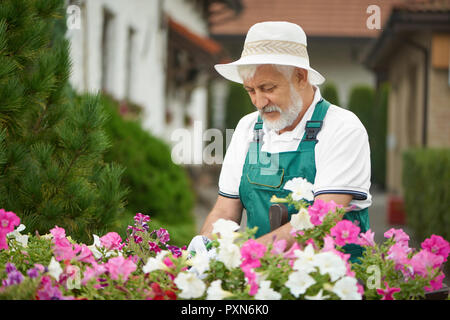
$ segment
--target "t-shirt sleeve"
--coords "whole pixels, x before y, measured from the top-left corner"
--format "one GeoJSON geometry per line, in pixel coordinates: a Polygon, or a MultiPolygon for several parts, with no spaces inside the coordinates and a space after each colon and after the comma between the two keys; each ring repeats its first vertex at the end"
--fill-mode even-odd
{"type": "Polygon", "coordinates": [[[327,193],[342,194],[351,194],[354,200],[358,200],[363,201],[368,200],[371,173],[370,154],[370,150],[367,132],[362,125],[348,128],[341,128],[320,147],[319,151],[317,147],[321,141],[316,145],[316,167],[317,171],[314,186],[314,196],[327,193]]]}
{"type": "Polygon", "coordinates": [[[225,157],[222,166],[219,179],[219,195],[230,198],[239,198],[239,188],[243,167],[249,144],[249,133],[250,128],[257,118],[250,114],[240,120],[233,134],[229,145],[226,151],[225,157]]]}

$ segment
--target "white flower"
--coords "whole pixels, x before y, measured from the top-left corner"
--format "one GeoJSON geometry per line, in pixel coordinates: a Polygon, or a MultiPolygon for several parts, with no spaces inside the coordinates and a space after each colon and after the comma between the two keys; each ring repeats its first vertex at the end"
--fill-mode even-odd
{"type": "Polygon", "coordinates": [[[237,267],[240,265],[241,261],[241,257],[240,248],[236,245],[230,240],[226,239],[219,239],[219,246],[220,244],[217,260],[223,262],[228,269],[232,269],[237,267]]]}
{"type": "Polygon", "coordinates": [[[207,295],[206,299],[209,300],[222,300],[232,295],[232,293],[228,291],[222,289],[221,285],[222,281],[223,280],[214,280],[210,285],[210,286],[207,291],[207,295]]]}
{"type": "Polygon", "coordinates": [[[205,290],[206,286],[204,282],[198,278],[192,273],[182,272],[174,279],[174,282],[177,286],[182,291],[179,295],[180,297],[185,299],[198,298],[202,296],[205,290]]]}
{"type": "Polygon", "coordinates": [[[303,251],[299,250],[294,250],[294,254],[297,258],[294,263],[293,265],[293,269],[297,271],[302,271],[308,273],[312,272],[316,270],[315,267],[314,260],[315,254],[313,246],[309,243],[308,245],[303,251]]]}
{"type": "Polygon", "coordinates": [[[210,257],[208,253],[209,252],[197,252],[193,258],[189,260],[189,263],[192,267],[189,271],[198,273],[197,274],[197,276],[201,276],[205,271],[209,270],[209,263],[210,257]]]}
{"type": "Polygon", "coordinates": [[[331,296],[325,295],[327,296],[324,296],[322,295],[323,291],[323,289],[321,289],[317,295],[313,296],[305,296],[305,299],[308,300],[325,300],[331,296]]]}
{"type": "MultiPolygon", "coordinates": [[[[20,232],[24,230],[26,228],[24,224],[20,224],[15,230],[9,233],[8,233],[7,237],[8,236],[14,237],[16,241],[22,245],[22,247],[26,248],[28,243],[29,236],[27,235],[22,235],[20,232]]],[[[13,248],[12,250],[14,250],[13,248]]]]}
{"type": "Polygon", "coordinates": [[[293,200],[298,201],[302,199],[304,199],[308,201],[313,201],[314,197],[313,192],[313,185],[305,179],[300,177],[298,178],[294,178],[286,182],[284,186],[284,189],[292,191],[292,196],[293,200]]]}
{"type": "Polygon", "coordinates": [[[259,285],[259,288],[257,294],[255,295],[255,299],[258,300],[280,300],[281,298],[281,294],[277,292],[270,287],[271,283],[271,281],[261,281],[259,285]]]}
{"type": "Polygon", "coordinates": [[[332,282],[336,281],[339,278],[346,274],[347,270],[345,263],[340,257],[330,251],[322,252],[315,255],[314,260],[314,265],[319,268],[320,274],[324,274],[328,273],[332,282]]]}
{"type": "Polygon", "coordinates": [[[238,233],[234,231],[239,230],[240,226],[237,223],[231,220],[226,220],[221,218],[217,220],[217,221],[213,223],[213,228],[212,233],[220,233],[220,238],[223,239],[229,239],[233,240],[237,237],[238,233]]]}
{"type": "Polygon", "coordinates": [[[301,208],[299,212],[297,214],[293,214],[292,213],[290,222],[293,228],[300,231],[302,230],[306,230],[310,229],[314,227],[310,220],[310,216],[308,212],[305,208],[301,208]]]}
{"type": "Polygon", "coordinates": [[[147,262],[143,267],[143,272],[145,273],[149,273],[156,270],[165,270],[168,268],[164,263],[163,261],[165,256],[170,251],[166,250],[161,250],[163,251],[158,252],[155,258],[151,257],[147,260],[147,262]]]}
{"type": "Polygon", "coordinates": [[[49,265],[48,266],[48,273],[54,278],[58,281],[61,273],[63,272],[63,270],[60,265],[59,262],[56,261],[54,257],[52,257],[49,265]]]}
{"type": "Polygon", "coordinates": [[[347,276],[337,281],[333,287],[332,292],[333,292],[337,295],[343,300],[361,300],[362,298],[361,294],[358,291],[357,285],[357,281],[355,278],[347,276]]]}
{"type": "Polygon", "coordinates": [[[312,285],[316,283],[316,282],[312,277],[305,273],[303,272],[297,271],[290,274],[288,280],[285,284],[287,288],[289,288],[291,293],[296,297],[300,295],[305,293],[308,288],[312,285]]]}
{"type": "Polygon", "coordinates": [[[93,234],[94,242],[91,246],[88,246],[88,247],[93,254],[96,259],[98,259],[102,257],[102,255],[98,248],[102,247],[99,236],[93,234]]]}

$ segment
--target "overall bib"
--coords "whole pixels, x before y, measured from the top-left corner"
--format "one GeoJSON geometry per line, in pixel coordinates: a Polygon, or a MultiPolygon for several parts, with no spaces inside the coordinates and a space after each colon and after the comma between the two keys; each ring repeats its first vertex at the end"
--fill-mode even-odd
{"type": "MultiPolygon", "coordinates": [[[[304,135],[297,149],[298,150],[276,153],[261,152],[261,145],[262,121],[259,115],[254,128],[254,141],[250,143],[249,149],[247,153],[239,188],[240,199],[247,212],[247,224],[248,228],[258,227],[256,238],[270,232],[269,211],[271,204],[270,200],[273,195],[282,198],[286,197],[291,191],[283,189],[286,182],[297,177],[301,177],[314,184],[316,172],[315,159],[315,146],[318,141],[316,137],[321,128],[330,103],[323,98],[316,106],[310,121],[307,121],[304,135]]],[[[345,214],[344,219],[352,221],[358,225],[363,233],[369,229],[368,208],[357,211],[350,211],[345,214]]],[[[346,253],[351,254],[350,261],[355,262],[362,254],[363,247],[348,243],[344,248],[346,253]]],[[[292,214],[296,213],[295,207],[289,204],[288,209],[289,221],[292,214]]]]}

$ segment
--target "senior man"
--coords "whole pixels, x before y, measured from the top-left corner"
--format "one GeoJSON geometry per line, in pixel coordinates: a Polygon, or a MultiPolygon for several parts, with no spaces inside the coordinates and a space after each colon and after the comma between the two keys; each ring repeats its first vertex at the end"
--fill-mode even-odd
{"type": "MultiPolygon", "coordinates": [[[[321,97],[318,85],[324,82],[324,77],[309,65],[306,36],[301,26],[287,22],[262,22],[252,26],[247,33],[241,58],[233,63],[215,65],[218,73],[229,80],[242,83],[257,111],[243,117],[238,123],[225,156],[219,180],[219,195],[200,232],[204,241],[211,237],[214,222],[221,218],[241,222],[243,207],[247,213],[247,226],[252,227],[257,226],[256,240],[266,245],[275,239],[286,239],[289,248],[295,241],[290,234],[292,227],[289,222],[274,230],[270,231],[269,216],[270,198],[274,195],[284,198],[290,191],[283,189],[285,182],[295,177],[303,177],[313,184],[314,199],[330,200],[351,209],[343,218],[356,222],[364,233],[369,228],[368,209],[371,203],[370,186],[370,151],[367,133],[361,122],[352,112],[331,104],[321,97]]],[[[347,245],[346,250],[353,260],[361,255],[361,246],[347,245]]],[[[190,250],[202,250],[203,243],[192,241],[190,250]]]]}

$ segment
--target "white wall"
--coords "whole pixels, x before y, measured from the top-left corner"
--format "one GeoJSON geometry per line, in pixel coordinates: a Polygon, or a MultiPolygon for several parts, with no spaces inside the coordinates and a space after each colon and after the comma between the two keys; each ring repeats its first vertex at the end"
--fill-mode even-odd
{"type": "MultiPolygon", "coordinates": [[[[182,98],[175,95],[165,98],[165,79],[167,52],[167,30],[160,28],[160,20],[163,11],[176,21],[199,35],[207,36],[208,32],[207,24],[192,1],[180,0],[164,0],[160,9],[158,0],[86,0],[81,8],[81,28],[69,30],[67,36],[71,41],[71,57],[73,65],[70,81],[78,91],[96,92],[102,88],[102,59],[110,59],[108,72],[111,76],[107,80],[107,90],[117,99],[124,99],[126,92],[126,82],[127,40],[128,28],[132,27],[135,31],[135,52],[133,72],[131,78],[130,100],[141,105],[144,109],[142,123],[144,128],[171,143],[170,137],[173,130],[184,127],[183,107],[187,109],[193,120],[201,121],[206,124],[207,92],[204,82],[194,89],[191,100],[186,107],[182,105],[182,98]],[[107,53],[107,57],[102,57],[103,8],[107,8],[115,17],[110,38],[111,48],[107,53]],[[174,118],[171,124],[166,125],[165,116],[166,107],[171,110],[174,118]]],[[[187,128],[192,131],[193,127],[187,128]]]]}

